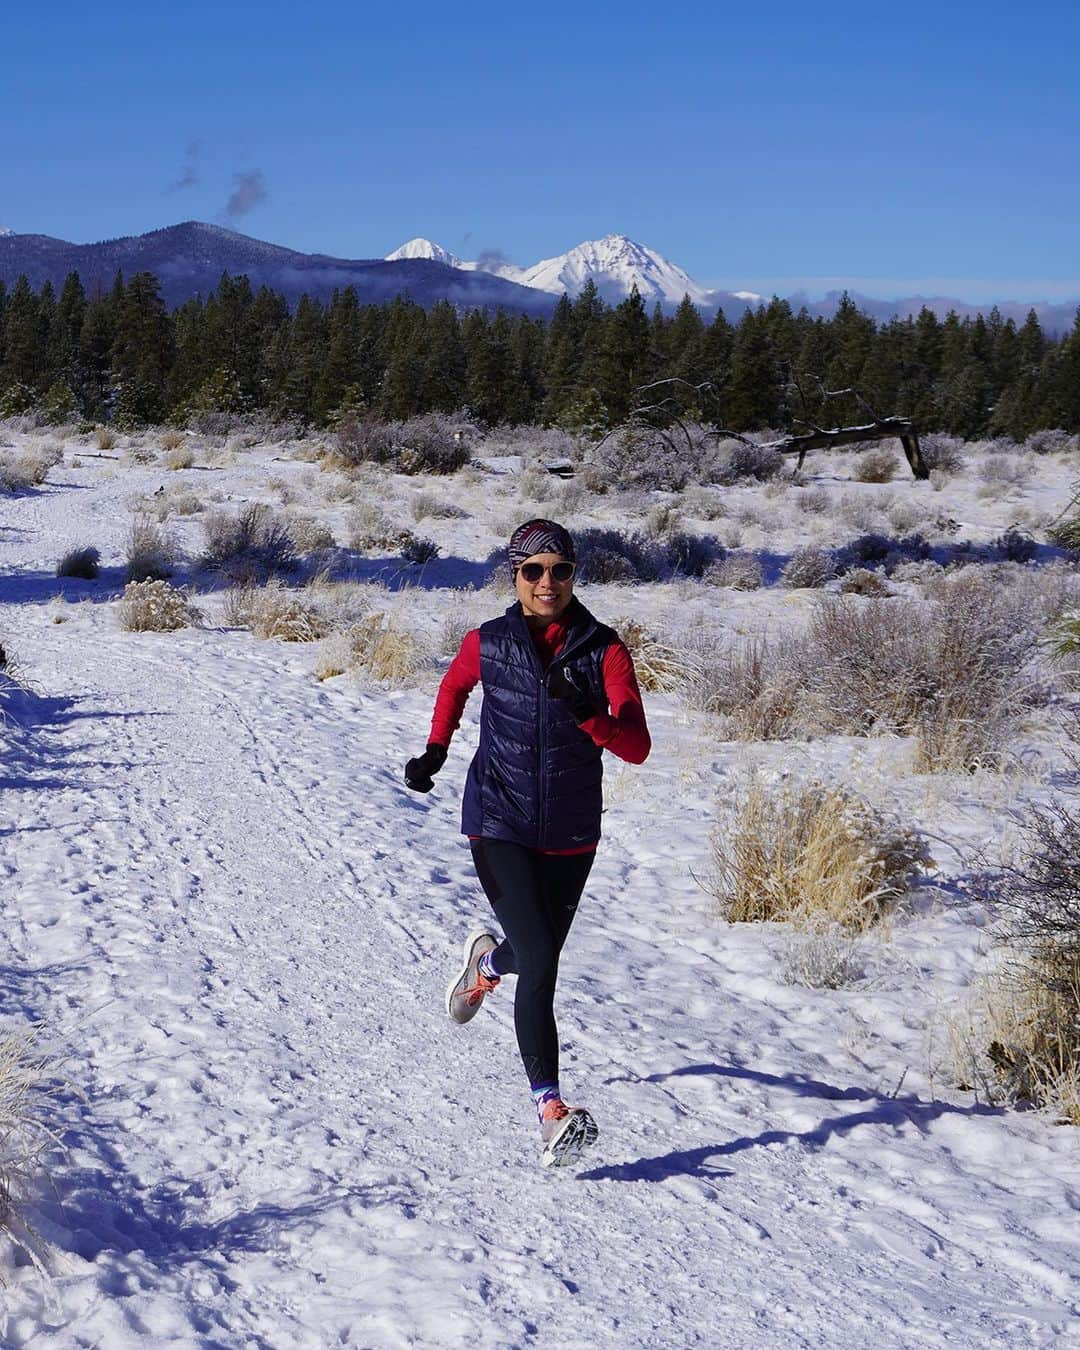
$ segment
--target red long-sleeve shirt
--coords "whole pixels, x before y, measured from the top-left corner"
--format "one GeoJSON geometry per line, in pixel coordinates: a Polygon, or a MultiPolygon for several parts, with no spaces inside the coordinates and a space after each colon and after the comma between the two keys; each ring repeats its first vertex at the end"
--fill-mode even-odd
{"type": "MultiPolygon", "coordinates": [[[[651,740],[632,660],[624,644],[617,639],[606,648],[602,662],[602,675],[610,712],[599,712],[579,725],[597,745],[631,763],[642,764],[651,750],[651,740]]],[[[479,629],[467,634],[440,685],[436,700],[429,740],[448,749],[471,691],[481,680],[479,629]]],[[[567,626],[557,621],[544,627],[529,629],[544,669],[559,654],[566,639],[567,626]]],[[[584,849],[562,850],[557,852],[585,852],[596,848],[594,844],[584,849]]]]}

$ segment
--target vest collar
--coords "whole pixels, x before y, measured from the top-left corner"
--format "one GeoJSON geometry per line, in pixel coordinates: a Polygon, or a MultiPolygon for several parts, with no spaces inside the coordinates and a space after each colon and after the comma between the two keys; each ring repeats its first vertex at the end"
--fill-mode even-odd
{"type": "MultiPolygon", "coordinates": [[[[575,595],[562,616],[567,628],[567,636],[557,659],[560,663],[588,638],[597,627],[597,621],[575,595]]],[[[526,643],[530,652],[536,657],[535,646],[520,601],[515,601],[507,610],[505,614],[510,630],[518,640],[526,643]]]]}

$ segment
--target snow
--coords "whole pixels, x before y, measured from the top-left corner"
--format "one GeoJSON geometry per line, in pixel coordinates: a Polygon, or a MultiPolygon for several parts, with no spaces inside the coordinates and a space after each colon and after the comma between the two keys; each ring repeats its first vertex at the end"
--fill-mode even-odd
{"type": "MultiPolygon", "coordinates": [[[[387,256],[387,260],[409,257],[433,258],[464,270],[482,270],[529,287],[558,295],[566,293],[575,298],[591,278],[604,299],[615,304],[628,297],[635,285],[647,304],[660,303],[667,309],[676,307],[686,294],[696,303],[708,306],[715,298],[712,292],[696,283],[682,270],[655,251],[620,234],[610,234],[597,241],[587,241],[559,256],[541,261],[529,267],[517,267],[496,254],[482,256],[478,261],[462,261],[441,246],[423,238],[412,239],[387,256]]],[[[761,298],[746,292],[738,294],[738,298],[761,298]]]]}
{"type": "MultiPolygon", "coordinates": [[[[1,635],[32,693],[5,688],[2,867],[9,889],[0,950],[0,1008],[6,1025],[39,1018],[65,1063],[50,1122],[62,1141],[28,1214],[48,1246],[49,1282],[5,1251],[0,1341],[13,1347],[598,1345],[856,1347],[1050,1345],[1080,1337],[1077,1135],[1040,1114],[984,1108],[934,1069],[943,1009],[967,995],[990,947],[983,908],[955,888],[974,845],[1009,832],[1016,803],[1045,792],[1045,774],[924,779],[897,770],[906,746],[892,738],[749,747],[720,741],[673,696],[646,697],[656,749],[640,768],[609,762],[605,838],[562,964],[559,1004],[566,1088],[597,1116],[601,1141],[578,1175],[541,1171],[533,1112],[514,1050],[510,988],[500,989],[464,1029],[446,1019],[441,994],[466,932],[488,918],[458,826],[459,793],[478,728],[475,699],[432,794],[405,790],[400,765],[424,743],[438,670],[405,690],[312,675],[316,653],[223,628],[221,595],[202,595],[203,627],[162,635],[121,632],[114,608],[130,496],[175,483],[234,502],[271,497],[269,479],[282,478],[300,507],[339,527],[342,507],[322,501],[323,474],[261,446],[216,469],[179,471],[87,458],[74,467],[69,458],[38,493],[0,500],[1,635]],[[767,774],[844,772],[933,834],[939,874],[922,904],[862,950],[867,976],[843,991],[792,988],[781,975],[786,934],[771,926],[722,924],[698,885],[716,807],[753,767],[767,774]],[[101,582],[57,582],[52,569],[65,548],[92,541],[103,551],[101,582]]],[[[498,609],[493,596],[449,588],[500,539],[498,519],[522,511],[509,456],[479,488],[457,480],[435,485],[470,511],[469,518],[423,521],[445,557],[387,600],[429,635],[450,615],[471,622],[498,609]]],[[[810,602],[800,593],[736,594],[678,582],[653,588],[591,587],[585,600],[604,619],[633,611],[657,626],[710,616],[727,634],[786,618],[810,602]]],[[[990,536],[1021,509],[1050,511],[1076,467],[1046,459],[1029,486],[984,498],[964,475],[931,502],[990,536]]],[[[888,504],[931,491],[905,480],[878,487],[833,481],[843,457],[819,458],[821,490],[888,504]]],[[[752,510],[781,509],[756,487],[727,494],[752,545],[752,510]]],[[[807,520],[793,511],[769,544],[786,549],[807,520]]],[[[626,524],[623,507],[597,498],[596,522],[626,524]]],[[[196,517],[174,523],[190,553],[200,538],[196,517]]],[[[432,483],[392,480],[399,506],[432,483]]]]}
{"type": "Polygon", "coordinates": [[[396,261],[404,259],[429,259],[454,267],[461,267],[461,262],[456,255],[424,238],[415,237],[385,256],[385,261],[396,261]]]}

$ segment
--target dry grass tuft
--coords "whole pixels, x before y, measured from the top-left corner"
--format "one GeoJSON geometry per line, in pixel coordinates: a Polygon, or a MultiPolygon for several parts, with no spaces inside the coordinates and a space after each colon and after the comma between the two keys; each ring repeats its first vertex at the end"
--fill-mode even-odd
{"type": "Polygon", "coordinates": [[[189,469],[194,466],[195,458],[193,450],[185,444],[167,450],[164,461],[167,468],[174,471],[189,469]]]}
{"type": "Polygon", "coordinates": [[[618,618],[611,623],[630,653],[641,689],[647,692],[671,692],[686,686],[693,676],[694,668],[691,662],[674,648],[668,645],[637,621],[629,618],[618,618]]]}
{"type": "Polygon", "coordinates": [[[169,585],[166,580],[131,581],[126,585],[118,610],[121,627],[132,632],[155,632],[174,631],[196,624],[200,617],[199,611],[191,604],[185,592],[169,585]]]}
{"type": "Polygon", "coordinates": [[[406,684],[415,676],[422,662],[421,648],[415,638],[382,612],[376,612],[352,625],[327,645],[316,666],[316,675],[319,680],[352,671],[362,671],[376,680],[395,686],[406,684]]]}
{"type": "Polygon", "coordinates": [[[0,1035],[0,1229],[42,1276],[47,1274],[44,1263],[45,1242],[27,1223],[20,1211],[34,1175],[41,1167],[43,1153],[55,1140],[42,1118],[46,1078],[53,1064],[37,1048],[38,1027],[31,1028],[0,1035]]]}
{"type": "Polygon", "coordinates": [[[882,446],[868,451],[858,457],[853,475],[856,481],[867,483],[886,483],[892,481],[899,467],[899,462],[894,452],[882,446]]]}
{"type": "Polygon", "coordinates": [[[280,582],[273,581],[263,586],[249,584],[234,588],[226,597],[225,617],[230,626],[247,627],[256,638],[300,643],[319,641],[331,631],[331,625],[318,606],[303,594],[285,588],[280,582]]]}
{"type": "Polygon", "coordinates": [[[166,579],[173,573],[178,551],[175,541],[159,522],[146,513],[138,513],[133,518],[128,531],[126,547],[126,577],[128,581],[137,582],[166,579]]]}
{"type": "Polygon", "coordinates": [[[728,922],[783,921],[815,932],[837,927],[861,932],[888,915],[908,888],[912,875],[926,858],[925,846],[914,832],[888,823],[869,803],[847,792],[814,784],[769,795],[759,783],[752,783],[736,812],[730,830],[717,829],[713,837],[714,884],[710,886],[728,922]]]}
{"type": "Polygon", "coordinates": [[[96,448],[99,452],[106,452],[115,448],[117,444],[117,437],[115,432],[110,428],[99,423],[94,429],[94,441],[96,448]]]}
{"type": "Polygon", "coordinates": [[[56,577],[89,580],[97,579],[100,568],[100,552],[94,545],[69,549],[61,558],[56,569],[56,577]]]}

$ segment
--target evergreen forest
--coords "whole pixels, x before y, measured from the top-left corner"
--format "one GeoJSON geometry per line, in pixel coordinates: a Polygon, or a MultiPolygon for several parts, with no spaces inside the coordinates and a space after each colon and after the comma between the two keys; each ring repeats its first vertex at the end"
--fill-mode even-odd
{"type": "Polygon", "coordinates": [[[1040,428],[1080,431],[1080,321],[1060,340],[1044,333],[1033,310],[1021,326],[998,313],[940,320],[926,307],[917,316],[876,323],[845,295],[832,318],[814,317],[775,298],[730,323],[722,313],[706,321],[687,298],[672,316],[649,310],[636,291],[619,305],[607,306],[591,282],[574,301],[564,295],[548,321],[502,313],[459,312],[446,301],[426,310],[403,296],[385,305],[361,305],[352,287],[338,291],[326,305],[304,296],[291,311],[282,296],[266,288],[254,291],[246,277],[223,275],[215,291],[169,312],[150,272],[117,278],[110,290],[89,294],[73,272],[58,293],[48,281],[36,292],[23,276],[9,289],[0,282],[0,417],[33,412],[49,422],[111,422],[122,427],[187,421],[206,413],[254,413],[313,426],[332,425],[344,412],[365,410],[386,420],[464,409],[484,424],[542,423],[594,434],[652,406],[654,416],[682,416],[741,432],[806,423],[833,426],[866,419],[855,399],[821,401],[820,391],[856,387],[878,413],[911,416],[918,427],[968,438],[1002,435],[1019,441],[1040,428]],[[660,391],[646,387],[671,379],[660,391]]]}

